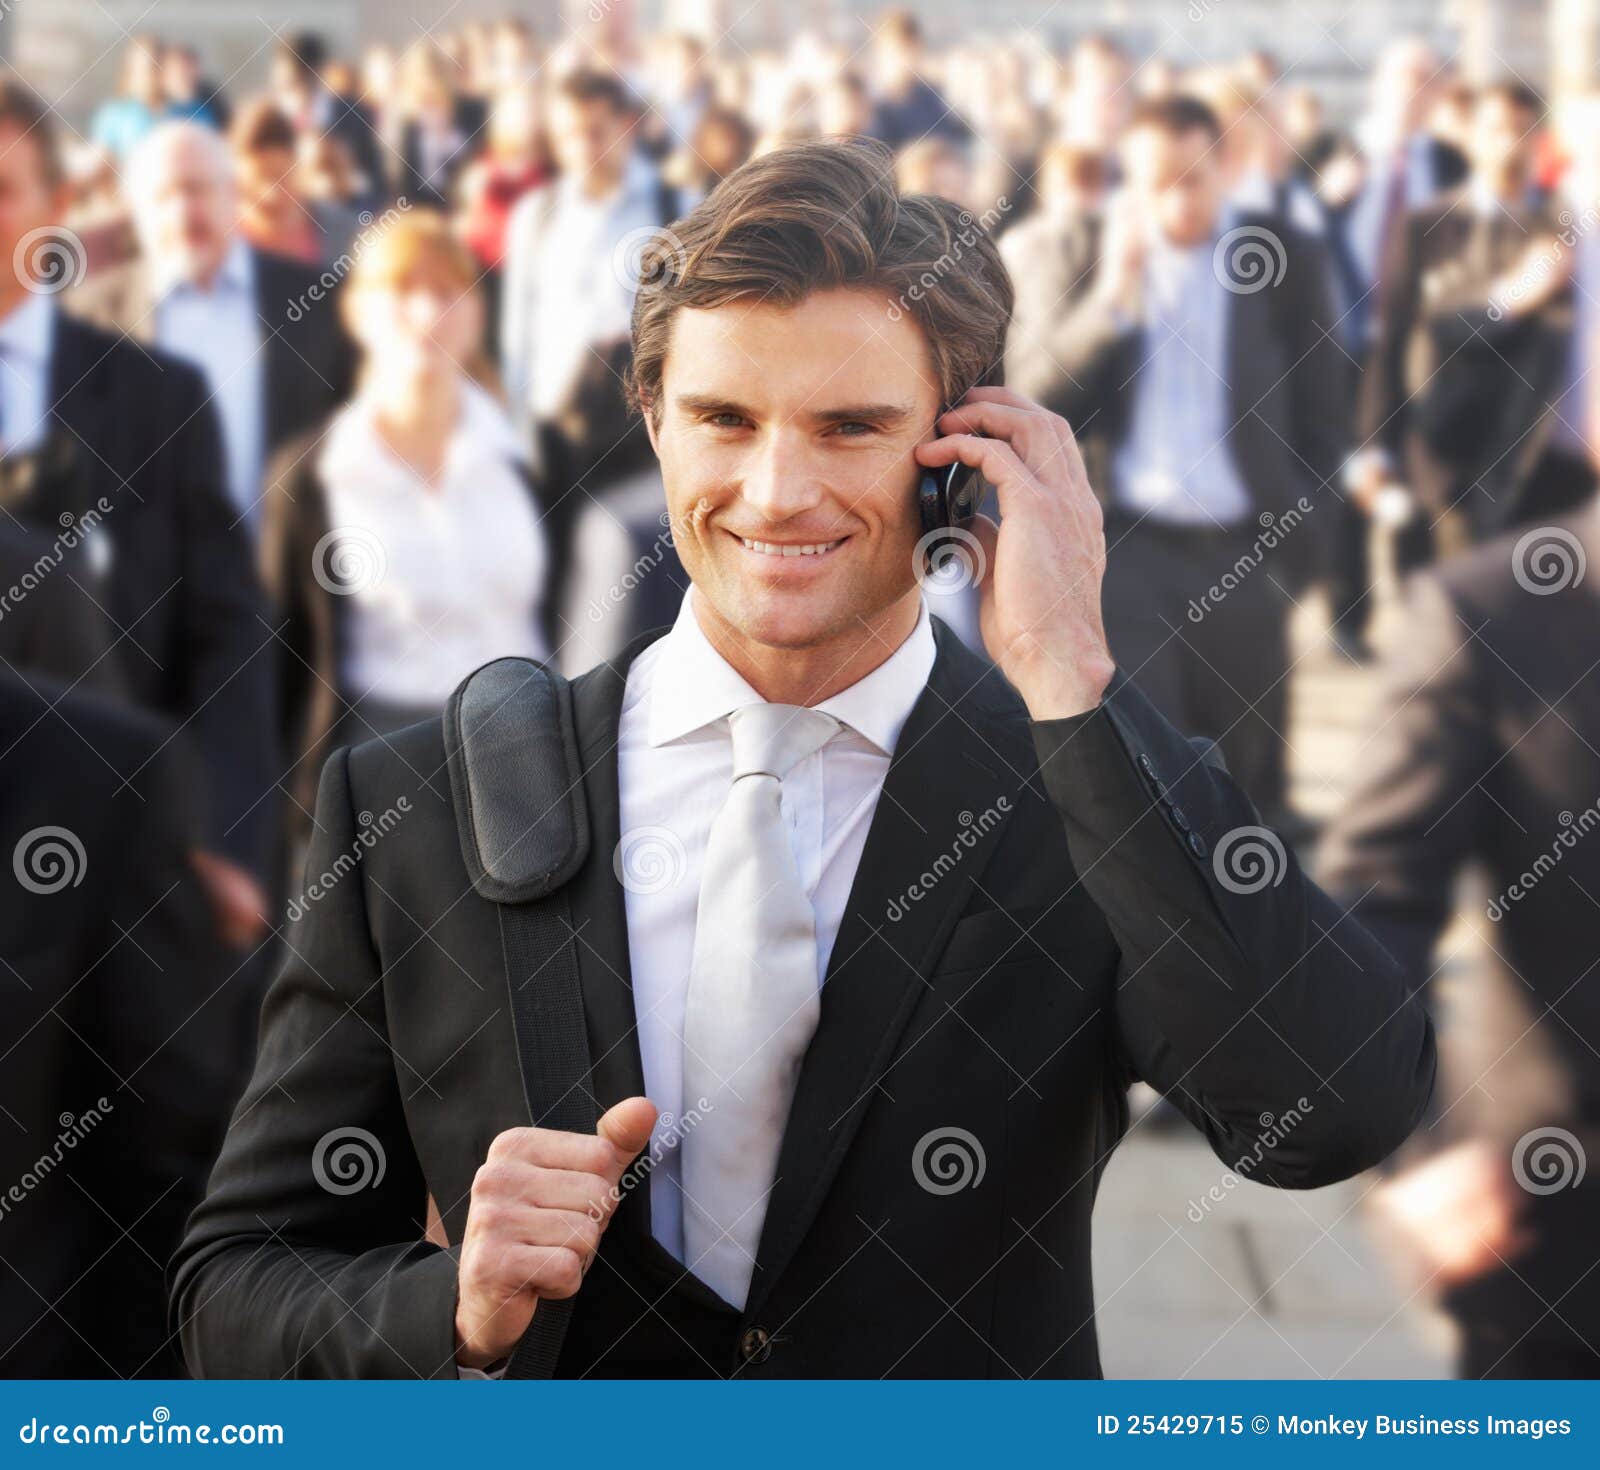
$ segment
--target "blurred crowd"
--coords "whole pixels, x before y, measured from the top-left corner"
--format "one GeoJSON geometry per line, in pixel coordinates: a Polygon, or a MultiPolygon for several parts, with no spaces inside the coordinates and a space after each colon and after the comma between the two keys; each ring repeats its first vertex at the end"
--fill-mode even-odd
{"type": "MultiPolygon", "coordinates": [[[[1069,418],[1107,508],[1106,626],[1118,661],[1186,732],[1212,737],[1272,831],[1320,857],[1323,879],[1427,985],[1466,873],[1488,874],[1494,962],[1523,1009],[1484,1031],[1483,1050],[1539,1054],[1490,1110],[1437,1104],[1423,1158],[1398,1164],[1382,1198],[1462,1325],[1465,1374],[1591,1376],[1600,1362],[1596,1213],[1576,1191],[1521,1189],[1519,1146],[1543,1128],[1583,1155],[1600,1123],[1600,1006],[1594,1002],[1600,845],[1561,839],[1600,820],[1600,607],[1583,569],[1599,548],[1588,372],[1600,267],[1600,96],[1547,100],[1517,78],[1472,83],[1420,38],[1397,38],[1374,61],[1365,111],[1340,119],[1264,51],[1203,68],[1125,52],[1113,38],[972,37],[935,47],[903,10],[844,42],[802,29],[785,48],[747,52],[678,34],[605,33],[548,46],[514,18],[342,57],[311,33],[281,39],[260,90],[218,86],[191,46],[149,35],[128,44],[119,85],[78,136],[11,82],[0,91],[0,830],[29,895],[63,894],[77,909],[6,900],[0,958],[18,980],[0,1103],[16,1125],[0,1180],[53,1191],[48,1208],[11,1201],[0,1226],[0,1361],[9,1375],[181,1373],[163,1318],[161,1271],[248,1073],[255,1022],[327,753],[437,714],[460,678],[493,656],[523,653],[576,674],[671,620],[685,589],[647,436],[625,401],[630,315],[645,245],[748,159],[810,136],[875,138],[905,191],[945,195],[999,241],[1018,293],[1004,381],[1069,418]],[[1375,567],[1411,574],[1380,716],[1344,810],[1321,835],[1287,797],[1291,619],[1310,599],[1330,658],[1369,664],[1375,567]]],[[[973,588],[960,576],[927,586],[933,608],[978,647],[973,588]]]]}

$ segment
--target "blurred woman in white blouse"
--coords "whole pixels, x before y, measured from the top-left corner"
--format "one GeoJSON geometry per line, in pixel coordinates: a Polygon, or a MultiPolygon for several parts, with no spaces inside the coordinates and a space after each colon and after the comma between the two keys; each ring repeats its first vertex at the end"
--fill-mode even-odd
{"type": "Polygon", "coordinates": [[[455,685],[478,665],[501,655],[547,658],[551,647],[545,609],[550,554],[524,450],[490,383],[476,264],[440,216],[418,210],[397,218],[364,246],[336,301],[305,303],[301,310],[340,310],[364,357],[356,394],[323,428],[284,449],[268,473],[261,542],[263,578],[276,604],[284,758],[293,805],[291,825],[303,830],[327,753],[438,715],[455,685]]]}

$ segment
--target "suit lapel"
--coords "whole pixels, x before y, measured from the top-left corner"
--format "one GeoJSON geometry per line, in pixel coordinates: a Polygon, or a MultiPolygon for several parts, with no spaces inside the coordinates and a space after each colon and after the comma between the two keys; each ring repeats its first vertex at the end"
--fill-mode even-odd
{"type": "Polygon", "coordinates": [[[289,419],[288,394],[299,373],[313,373],[314,369],[300,359],[287,338],[281,324],[289,293],[275,279],[274,263],[261,251],[250,249],[254,301],[260,328],[264,364],[261,380],[264,446],[269,453],[289,437],[293,429],[289,419]]]}
{"type": "Polygon", "coordinates": [[[917,901],[909,896],[937,855],[947,851],[974,819],[1029,781],[1037,769],[1020,704],[997,673],[965,648],[942,622],[934,622],[939,650],[929,681],[902,732],[870,828],[824,983],[820,1024],[806,1055],[786,1129],[745,1313],[755,1314],[812,1223],[917,1003],[929,988],[928,977],[997,841],[994,836],[971,849],[940,881],[937,897],[917,901]],[[904,915],[891,921],[891,903],[904,915]]]}

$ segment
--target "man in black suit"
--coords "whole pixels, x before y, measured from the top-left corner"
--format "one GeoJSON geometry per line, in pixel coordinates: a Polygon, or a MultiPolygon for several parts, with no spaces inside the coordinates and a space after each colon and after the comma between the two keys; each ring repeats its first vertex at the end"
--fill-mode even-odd
{"type": "Polygon", "coordinates": [[[57,226],[65,201],[50,111],[26,90],[8,83],[0,89],[0,285],[0,431],[8,514],[48,536],[95,521],[81,551],[105,591],[104,610],[114,628],[114,653],[129,699],[178,727],[177,738],[198,767],[202,808],[195,860],[216,902],[223,932],[242,944],[265,932],[260,878],[269,862],[276,770],[271,734],[270,633],[262,621],[247,540],[227,502],[216,421],[199,374],[179,361],[77,320],[59,309],[55,294],[82,272],[81,244],[57,226]]]}
{"type": "Polygon", "coordinates": [[[249,1017],[238,1013],[249,997],[224,982],[235,963],[214,940],[207,898],[190,866],[189,787],[168,728],[143,715],[15,668],[19,650],[9,614],[0,625],[0,973],[0,1179],[0,1374],[10,1377],[169,1377],[183,1374],[182,1358],[165,1322],[163,1267],[202,1188],[244,1076],[249,1017]]]}
{"type": "Polygon", "coordinates": [[[1400,1190],[1428,1265],[1448,1288],[1444,1304],[1462,1325],[1461,1372],[1466,1377],[1593,1377],[1600,1371],[1600,1216],[1594,1189],[1576,1187],[1600,1145],[1600,1001],[1593,983],[1600,884],[1600,752],[1600,581],[1600,510],[1593,503],[1574,515],[1500,539],[1414,580],[1377,725],[1359,763],[1360,778],[1325,842],[1323,879],[1400,962],[1410,987],[1422,988],[1434,973],[1433,947],[1456,911],[1458,878],[1467,871],[1482,879],[1488,978],[1510,998],[1493,1006],[1500,1019],[1478,1035],[1440,1129],[1427,1135],[1433,1155],[1400,1190]]]}
{"type": "MultiPolygon", "coordinates": [[[[437,722],[334,756],[324,772],[302,915],[266,1006],[256,1074],[174,1268],[174,1309],[191,1367],[201,1375],[440,1376],[491,1370],[560,1299],[576,1298],[554,1372],[614,1376],[1097,1375],[1088,1228],[1100,1170],[1128,1123],[1126,1087],[1144,1076],[1204,1131],[1219,1155],[1282,1187],[1315,1187],[1372,1165],[1402,1139],[1426,1102],[1434,1064],[1431,1030],[1385,954],[1318,892],[1219,765],[1168,724],[1111,661],[1100,621],[1101,518],[1066,422],[1005,388],[970,388],[999,362],[1012,293],[996,249],[945,200],[897,195],[887,149],[828,141],[779,150],[737,172],[654,250],[685,250],[692,272],[647,257],[633,332],[636,394],[663,471],[675,547],[694,584],[674,626],[571,685],[587,853],[563,890],[580,942],[560,923],[530,947],[514,942],[497,827],[516,844],[527,824],[479,787],[464,847],[437,722]],[[1003,521],[975,520],[956,540],[985,563],[983,631],[998,671],[931,621],[919,591],[926,551],[914,493],[923,472],[960,461],[996,484],[1003,521]],[[564,953],[594,1068],[569,1086],[534,1058],[557,1018],[548,979],[519,977],[564,953]],[[533,1127],[546,1088],[592,1100],[598,1133],[533,1127]],[[959,261],[929,290],[929,261],[959,261]]],[[[519,793],[533,725],[475,773],[519,793]]]]}
{"type": "Polygon", "coordinates": [[[1594,486],[1588,459],[1570,450],[1555,403],[1560,399],[1574,312],[1570,280],[1574,256],[1556,213],[1537,197],[1533,185],[1534,147],[1542,117],[1541,101],[1522,83],[1505,83],[1483,89],[1473,105],[1472,173],[1465,187],[1407,216],[1384,272],[1389,285],[1375,346],[1362,376],[1357,436],[1364,448],[1352,466],[1352,484],[1359,502],[1371,510],[1387,488],[1404,486],[1415,505],[1397,534],[1397,561],[1407,569],[1499,534],[1571,510],[1594,486]]]}
{"type": "Polygon", "coordinates": [[[1341,351],[1332,336],[1326,258],[1320,246],[1277,215],[1225,210],[1218,124],[1204,103],[1181,96],[1137,107],[1124,136],[1125,187],[1102,230],[1086,219],[1056,261],[1061,293],[1048,302],[1037,288],[1026,294],[1007,349],[1007,379],[1079,427],[1094,481],[1107,503],[1106,623],[1114,652],[1160,709],[1184,728],[1219,739],[1234,776],[1272,821],[1286,821],[1287,631],[1291,597],[1312,563],[1324,490],[1337,475],[1346,448],[1341,351]]]}
{"type": "Polygon", "coordinates": [[[225,142],[212,130],[194,122],[171,122],[160,126],[137,147],[126,169],[126,189],[139,236],[140,254],[124,265],[96,274],[70,295],[69,306],[97,325],[173,354],[200,370],[221,423],[228,494],[242,523],[253,529],[259,517],[263,468],[283,445],[322,426],[350,393],[354,353],[339,320],[336,271],[323,272],[248,243],[239,232],[234,164],[225,142]]]}

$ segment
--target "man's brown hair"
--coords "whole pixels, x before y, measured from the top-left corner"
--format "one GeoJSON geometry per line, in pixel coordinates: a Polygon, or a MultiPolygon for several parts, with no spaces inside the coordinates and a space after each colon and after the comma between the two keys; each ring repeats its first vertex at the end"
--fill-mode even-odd
{"type": "Polygon", "coordinates": [[[793,307],[819,289],[876,289],[889,298],[888,316],[910,315],[924,331],[943,403],[955,403],[973,386],[998,380],[1013,300],[1013,287],[989,231],[989,214],[980,219],[950,201],[927,195],[901,195],[896,188],[893,154],[883,145],[863,140],[803,142],[773,151],[732,173],[688,215],[652,240],[643,253],[632,323],[633,355],[629,392],[635,405],[658,420],[662,374],[674,316],[680,308],[712,309],[742,299],[793,307]]]}
{"type": "Polygon", "coordinates": [[[52,189],[61,183],[63,176],[63,168],[54,116],[47,104],[34,92],[12,79],[0,79],[0,125],[10,125],[31,140],[41,164],[46,185],[52,189]]]}

